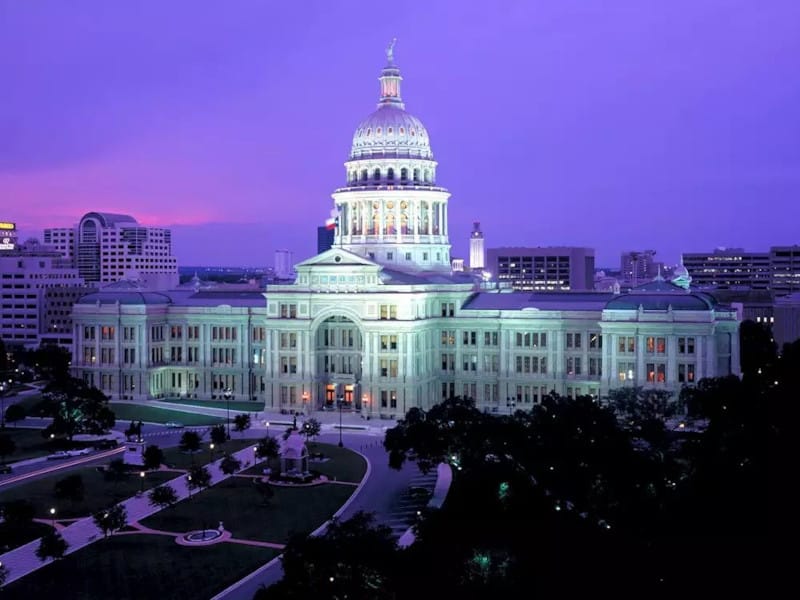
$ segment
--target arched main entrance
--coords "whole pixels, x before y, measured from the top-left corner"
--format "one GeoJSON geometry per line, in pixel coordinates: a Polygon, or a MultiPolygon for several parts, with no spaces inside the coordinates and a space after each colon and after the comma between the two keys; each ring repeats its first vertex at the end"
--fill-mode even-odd
{"type": "Polygon", "coordinates": [[[317,398],[317,408],[334,409],[338,400],[342,400],[344,409],[361,409],[361,403],[359,387],[362,373],[363,349],[363,337],[360,329],[354,321],[347,317],[338,315],[329,317],[320,324],[315,335],[316,378],[317,398]]]}

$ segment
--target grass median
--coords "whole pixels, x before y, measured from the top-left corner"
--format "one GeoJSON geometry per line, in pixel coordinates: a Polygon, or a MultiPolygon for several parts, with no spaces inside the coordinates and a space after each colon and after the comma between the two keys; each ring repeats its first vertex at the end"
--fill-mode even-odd
{"type": "Polygon", "coordinates": [[[188,426],[212,425],[224,422],[223,418],[187,412],[178,411],[143,405],[111,402],[108,407],[115,413],[118,424],[129,420],[159,423],[165,423],[171,421],[176,421],[188,426]]]}

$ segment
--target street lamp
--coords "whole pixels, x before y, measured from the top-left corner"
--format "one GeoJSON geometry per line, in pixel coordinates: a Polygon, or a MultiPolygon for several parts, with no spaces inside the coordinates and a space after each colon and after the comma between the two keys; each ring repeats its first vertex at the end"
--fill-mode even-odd
{"type": "Polygon", "coordinates": [[[52,521],[52,525],[55,530],[55,519],[56,509],[53,507],[51,507],[49,513],[50,511],[52,521]]]}
{"type": "Polygon", "coordinates": [[[306,415],[311,411],[307,412],[306,406],[309,401],[310,395],[308,391],[304,391],[302,395],[302,402],[303,414],[306,415]]]}
{"type": "Polygon", "coordinates": [[[192,487],[191,482],[192,478],[190,474],[187,474],[186,479],[187,477],[187,487],[189,495],[190,500],[192,496],[192,487]]]}
{"type": "Polygon", "coordinates": [[[229,402],[232,394],[232,391],[230,387],[225,387],[223,393],[226,403],[226,410],[227,430],[226,439],[231,440],[230,429],[229,402]]]}
{"type": "Polygon", "coordinates": [[[265,421],[265,424],[267,432],[267,437],[269,437],[269,429],[270,423],[269,421],[265,421]]]}
{"type": "Polygon", "coordinates": [[[140,479],[141,483],[140,492],[143,493],[144,491],[144,485],[145,471],[140,471],[140,479]]]}
{"type": "Polygon", "coordinates": [[[210,452],[210,461],[213,461],[213,453],[215,446],[213,442],[209,444],[210,452]]]}
{"type": "Polygon", "coordinates": [[[343,400],[338,398],[339,418],[339,439],[338,446],[343,448],[342,431],[342,414],[343,400]]]}

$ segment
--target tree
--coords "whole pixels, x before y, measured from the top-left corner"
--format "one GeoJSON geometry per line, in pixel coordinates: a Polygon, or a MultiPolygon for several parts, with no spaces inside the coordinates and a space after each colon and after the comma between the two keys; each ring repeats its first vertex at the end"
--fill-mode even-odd
{"type": "Polygon", "coordinates": [[[148,445],[143,453],[144,467],[147,470],[157,470],[164,462],[164,452],[156,445],[148,445]]]}
{"type": "Polygon", "coordinates": [[[93,516],[94,523],[103,533],[105,537],[121,529],[127,525],[127,512],[125,508],[122,504],[117,504],[109,508],[96,512],[93,516]]]}
{"type": "Polygon", "coordinates": [[[67,436],[71,440],[76,433],[101,434],[107,432],[115,423],[115,417],[108,405],[108,397],[95,387],[87,385],[83,380],[75,378],[68,378],[60,381],[53,382],[46,387],[44,395],[53,417],[53,422],[45,429],[47,436],[51,433],[67,436]]]}
{"type": "Polygon", "coordinates": [[[243,434],[244,431],[250,428],[251,424],[251,419],[249,414],[244,413],[234,416],[234,429],[235,431],[243,434]]]}
{"type": "Polygon", "coordinates": [[[35,506],[29,501],[24,499],[20,499],[7,502],[2,505],[2,514],[6,525],[13,529],[24,529],[32,522],[35,515],[35,506]]]}
{"type": "Polygon", "coordinates": [[[253,478],[252,481],[254,486],[262,498],[262,505],[268,505],[271,498],[274,497],[274,492],[270,484],[266,480],[262,480],[258,478],[253,478]]]}
{"type": "Polygon", "coordinates": [[[237,458],[229,454],[226,454],[220,463],[220,468],[223,473],[227,475],[232,475],[237,472],[241,469],[241,461],[237,458]]]}
{"type": "Polygon", "coordinates": [[[63,538],[60,533],[54,530],[49,530],[42,538],[39,546],[36,551],[37,557],[43,562],[50,558],[57,560],[63,558],[69,546],[67,542],[63,538]]]}
{"type": "Polygon", "coordinates": [[[2,459],[2,463],[5,464],[6,457],[12,454],[16,451],[16,444],[12,438],[8,435],[4,434],[0,434],[0,458],[2,459]]]}
{"type": "Polygon", "coordinates": [[[5,565],[0,562],[0,590],[4,586],[9,574],[9,570],[6,565],[5,565]]]}
{"type": "Polygon", "coordinates": [[[308,418],[303,424],[301,431],[306,437],[307,444],[311,438],[313,438],[319,435],[321,431],[321,423],[315,418],[308,418]]]}
{"type": "Polygon", "coordinates": [[[85,488],[82,476],[79,474],[73,474],[57,481],[54,487],[54,494],[57,499],[64,500],[68,500],[72,502],[79,502],[83,500],[85,492],[85,488]]]}
{"type": "Polygon", "coordinates": [[[255,453],[258,458],[266,459],[268,460],[276,458],[279,456],[280,448],[278,442],[274,437],[266,436],[258,442],[255,453]]]}
{"type": "Polygon", "coordinates": [[[375,600],[394,598],[398,577],[402,576],[398,564],[398,551],[390,529],[385,526],[375,526],[372,514],[360,512],[347,521],[334,519],[324,534],[316,537],[294,535],[287,544],[282,559],[284,578],[260,596],[264,598],[276,597],[307,598],[323,595],[332,598],[369,598],[375,600]]]}
{"type": "Polygon", "coordinates": [[[6,421],[15,423],[26,418],[27,413],[23,405],[17,404],[12,404],[6,409],[5,418],[6,421]]]}
{"type": "Polygon", "coordinates": [[[190,453],[193,464],[194,458],[194,453],[200,450],[201,440],[199,434],[193,431],[187,431],[182,434],[179,444],[180,451],[190,453]]]}
{"type": "Polygon", "coordinates": [[[223,445],[227,440],[227,436],[224,424],[219,424],[210,428],[210,438],[211,442],[217,446],[223,445]]]}
{"type": "Polygon", "coordinates": [[[148,495],[151,506],[157,506],[161,508],[171,507],[179,500],[175,489],[170,486],[165,484],[157,487],[150,491],[149,496],[148,495]]]}
{"type": "Polygon", "coordinates": [[[210,473],[207,468],[197,465],[191,468],[187,477],[187,484],[190,489],[197,489],[202,490],[210,485],[211,477],[210,473]]]}

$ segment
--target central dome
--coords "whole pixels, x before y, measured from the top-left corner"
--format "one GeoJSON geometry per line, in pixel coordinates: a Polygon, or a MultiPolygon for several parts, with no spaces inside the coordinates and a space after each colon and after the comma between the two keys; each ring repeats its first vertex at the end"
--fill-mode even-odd
{"type": "Polygon", "coordinates": [[[390,157],[405,157],[427,159],[433,159],[427,130],[419,119],[395,105],[383,104],[359,124],[354,134],[350,156],[350,160],[390,157]]]}

